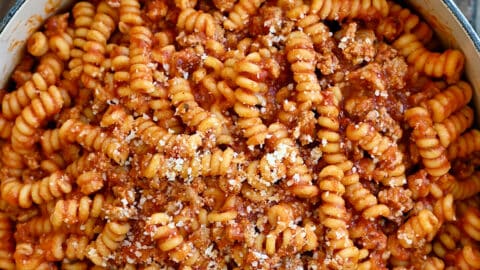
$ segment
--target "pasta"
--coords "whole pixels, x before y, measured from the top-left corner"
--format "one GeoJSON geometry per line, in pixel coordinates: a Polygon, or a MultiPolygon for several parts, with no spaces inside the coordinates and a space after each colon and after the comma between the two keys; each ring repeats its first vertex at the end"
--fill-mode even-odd
{"type": "Polygon", "coordinates": [[[83,71],[83,62],[82,58],[84,53],[83,48],[86,41],[85,39],[88,31],[93,21],[93,18],[95,14],[95,8],[92,4],[83,1],[78,3],[73,7],[72,12],[75,21],[74,22],[75,29],[73,39],[73,47],[70,52],[72,58],[68,64],[69,71],[68,76],[69,79],[78,79],[83,71]]]}
{"type": "Polygon", "coordinates": [[[70,12],[52,16],[26,40],[26,55],[12,73],[12,83],[0,91],[0,269],[312,269],[480,269],[480,160],[480,133],[474,126],[473,87],[462,78],[466,59],[461,51],[451,48],[441,51],[430,26],[409,8],[390,0],[251,0],[227,1],[173,0],[102,0],[74,2],[70,12]]]}

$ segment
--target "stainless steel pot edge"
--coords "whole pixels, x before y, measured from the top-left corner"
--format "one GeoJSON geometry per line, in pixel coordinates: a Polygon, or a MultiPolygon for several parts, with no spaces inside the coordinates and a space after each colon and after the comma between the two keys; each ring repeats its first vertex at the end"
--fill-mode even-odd
{"type": "Polygon", "coordinates": [[[460,23],[461,25],[472,41],[476,49],[476,50],[480,52],[480,38],[479,36],[473,27],[458,7],[453,1],[454,0],[443,0],[452,13],[460,23]]]}
{"type": "Polygon", "coordinates": [[[0,33],[4,30],[7,25],[18,10],[26,1],[27,0],[16,0],[13,4],[8,11],[0,15],[3,15],[3,17],[0,21],[0,33]]]}

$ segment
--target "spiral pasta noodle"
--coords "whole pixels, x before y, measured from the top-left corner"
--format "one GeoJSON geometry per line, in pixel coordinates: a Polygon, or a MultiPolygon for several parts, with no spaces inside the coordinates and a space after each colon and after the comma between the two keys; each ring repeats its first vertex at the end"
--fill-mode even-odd
{"type": "Polygon", "coordinates": [[[74,260],[82,260],[86,257],[86,253],[87,247],[90,241],[89,237],[80,235],[71,234],[65,240],[64,256],[68,259],[73,261],[74,260]]]}
{"type": "Polygon", "coordinates": [[[419,152],[422,157],[422,161],[425,168],[428,173],[433,176],[441,176],[447,173],[450,169],[450,163],[446,157],[446,153],[445,148],[441,145],[435,130],[434,131],[432,120],[427,110],[421,107],[415,107],[406,111],[405,114],[406,119],[410,126],[414,128],[412,135],[415,140],[415,143],[419,150],[419,152]]]}
{"type": "Polygon", "coordinates": [[[480,146],[479,141],[480,137],[480,133],[477,129],[473,129],[467,132],[462,135],[448,147],[447,152],[448,160],[452,160],[456,158],[462,158],[467,156],[474,152],[480,151],[480,146]]]}
{"type": "Polygon", "coordinates": [[[276,240],[277,236],[287,228],[289,223],[290,223],[294,220],[293,213],[293,209],[288,205],[282,204],[278,204],[269,208],[267,215],[269,224],[273,227],[271,231],[266,237],[266,242],[265,242],[267,254],[272,254],[276,252],[275,245],[276,240]]]}
{"type": "Polygon", "coordinates": [[[168,252],[170,257],[181,259],[190,258],[184,263],[187,265],[192,265],[198,260],[200,255],[198,251],[194,246],[187,243],[184,238],[179,232],[176,228],[172,228],[168,225],[171,218],[167,214],[163,213],[154,213],[150,218],[150,225],[160,225],[153,236],[153,239],[156,240],[158,246],[160,250],[164,252],[168,252]]]}
{"type": "Polygon", "coordinates": [[[235,71],[239,74],[234,82],[240,87],[235,90],[235,96],[237,100],[234,106],[234,110],[240,117],[238,124],[243,131],[246,138],[248,138],[247,143],[249,145],[260,145],[264,143],[267,132],[267,128],[260,117],[260,110],[255,106],[262,105],[263,100],[261,95],[267,90],[266,85],[261,82],[259,82],[255,75],[261,71],[261,67],[257,63],[262,60],[260,54],[256,53],[251,53],[242,60],[236,63],[234,67],[235,71]]]}
{"type": "Polygon", "coordinates": [[[397,233],[397,237],[401,245],[405,248],[419,247],[422,244],[421,239],[429,239],[431,240],[436,233],[440,226],[439,220],[436,217],[431,211],[425,209],[422,210],[416,215],[408,219],[399,229],[397,233]]]}
{"type": "Polygon", "coordinates": [[[433,251],[438,257],[443,258],[450,252],[456,249],[457,245],[461,237],[461,232],[459,227],[451,223],[444,223],[441,228],[436,238],[438,238],[434,242],[432,247],[433,251]]]}
{"type": "Polygon", "coordinates": [[[19,117],[16,118],[15,124],[12,130],[12,148],[19,153],[26,153],[30,151],[36,141],[31,139],[36,137],[35,134],[40,126],[44,122],[49,118],[60,111],[63,105],[63,98],[59,89],[55,86],[50,86],[47,91],[41,92],[38,98],[32,100],[31,104],[24,109],[19,117]]]}
{"type": "Polygon", "coordinates": [[[455,214],[455,208],[453,204],[454,200],[453,195],[451,194],[447,194],[441,198],[436,201],[433,208],[433,212],[437,218],[440,222],[447,221],[452,221],[456,219],[455,214]]]}
{"type": "Polygon", "coordinates": [[[473,121],[474,114],[473,110],[469,107],[465,107],[456,113],[452,115],[440,123],[435,123],[434,128],[438,135],[440,142],[442,146],[447,147],[453,142],[467,129],[472,125],[473,121]]]}
{"type": "Polygon", "coordinates": [[[64,223],[70,224],[74,224],[78,222],[83,223],[90,218],[95,218],[99,217],[101,213],[104,206],[105,199],[103,195],[97,194],[92,200],[87,196],[81,197],[80,199],[62,200],[58,200],[55,205],[55,207],[50,217],[50,220],[54,228],[58,228],[64,223]]]}
{"type": "Polygon", "coordinates": [[[82,57],[84,52],[83,48],[86,41],[86,37],[88,30],[93,22],[93,18],[95,14],[95,7],[88,2],[84,1],[78,3],[73,7],[72,12],[74,18],[74,22],[75,28],[73,39],[73,47],[70,53],[72,59],[69,61],[68,66],[69,70],[68,75],[70,79],[78,79],[83,71],[83,62],[82,57]]]}
{"type": "Polygon", "coordinates": [[[143,176],[148,178],[159,177],[165,177],[171,180],[178,176],[186,180],[200,176],[220,176],[233,173],[236,169],[237,164],[241,162],[241,158],[237,159],[237,155],[232,148],[228,148],[224,151],[217,149],[199,154],[190,158],[168,158],[161,154],[156,154],[145,157],[143,163],[144,163],[143,176]]]}
{"type": "Polygon", "coordinates": [[[47,91],[48,87],[56,82],[63,71],[63,63],[55,56],[51,54],[45,54],[42,58],[36,72],[32,76],[32,78],[14,92],[5,95],[2,100],[2,114],[6,119],[11,120],[21,113],[23,109],[31,103],[31,100],[35,99],[38,95],[39,91],[47,91]]]}
{"type": "Polygon", "coordinates": [[[346,224],[346,215],[345,203],[342,196],[345,191],[345,189],[341,182],[343,175],[342,170],[336,166],[331,165],[323,168],[319,175],[320,179],[319,185],[321,193],[321,197],[323,202],[320,208],[321,215],[326,228],[327,228],[326,237],[328,239],[327,252],[331,252],[332,259],[329,266],[335,268],[340,268],[344,267],[349,268],[355,268],[357,264],[359,252],[349,237],[349,233],[346,224]]]}
{"type": "Polygon", "coordinates": [[[16,269],[48,269],[54,267],[53,263],[46,261],[40,249],[34,247],[34,245],[30,243],[17,243],[14,255],[16,269]]]}
{"type": "Polygon", "coordinates": [[[189,33],[200,33],[204,34],[206,38],[214,38],[216,30],[216,26],[215,22],[213,18],[210,14],[202,12],[203,11],[198,11],[192,8],[186,8],[181,11],[178,17],[177,24],[177,28],[181,29],[189,33]]]}
{"type": "Polygon", "coordinates": [[[102,266],[106,266],[106,258],[114,251],[119,248],[121,243],[130,229],[130,225],[127,223],[121,223],[112,221],[107,223],[101,233],[97,236],[96,240],[87,247],[87,256],[95,265],[102,266]]]}
{"type": "Polygon", "coordinates": [[[403,184],[406,182],[405,175],[405,168],[403,164],[403,155],[398,149],[396,144],[389,138],[378,133],[372,126],[367,123],[361,123],[354,125],[348,125],[346,133],[347,137],[354,142],[358,141],[359,145],[365,150],[369,152],[373,157],[379,159],[380,162],[385,163],[385,167],[380,170],[385,170],[385,173],[380,172],[376,177],[380,181],[385,181],[384,185],[397,185],[397,183],[403,184]]]}
{"type": "Polygon", "coordinates": [[[379,33],[389,40],[392,41],[396,39],[397,37],[403,33],[411,33],[415,35],[419,41],[426,45],[432,39],[433,33],[432,29],[415,14],[413,14],[410,10],[390,1],[389,4],[389,10],[388,17],[380,22],[376,29],[377,33],[379,33]]]}
{"type": "Polygon", "coordinates": [[[265,0],[241,0],[233,6],[232,10],[229,14],[229,18],[224,21],[224,25],[225,29],[232,31],[238,30],[242,30],[245,26],[248,21],[250,16],[255,14],[258,8],[265,0]]]}
{"type": "Polygon", "coordinates": [[[309,110],[312,106],[321,102],[322,97],[320,93],[321,89],[315,73],[315,54],[313,48],[313,44],[310,38],[305,33],[298,31],[292,33],[287,37],[286,46],[287,58],[291,65],[291,69],[293,73],[293,77],[297,84],[296,89],[297,93],[296,98],[300,110],[304,111],[309,110]]]}
{"type": "Polygon", "coordinates": [[[197,150],[202,142],[201,136],[197,134],[198,135],[181,135],[169,133],[168,131],[160,127],[152,121],[147,119],[139,118],[135,120],[134,125],[137,130],[136,134],[148,145],[155,148],[157,152],[162,152],[173,147],[177,147],[183,150],[180,152],[187,154],[187,156],[192,156],[197,150]]]}
{"type": "Polygon", "coordinates": [[[69,142],[76,142],[88,149],[91,149],[103,152],[116,162],[120,164],[124,163],[128,156],[129,152],[122,144],[121,142],[101,131],[100,128],[85,124],[78,120],[70,119],[64,123],[60,129],[60,134],[59,135],[62,140],[69,142]]]}
{"type": "Polygon", "coordinates": [[[201,132],[206,132],[210,131],[217,136],[221,134],[221,126],[218,119],[207,111],[200,107],[193,97],[189,83],[184,79],[176,78],[170,82],[170,97],[174,106],[177,107],[177,112],[185,123],[191,126],[195,126],[201,132]]]}
{"type": "Polygon", "coordinates": [[[38,216],[32,218],[25,222],[20,223],[18,226],[18,230],[28,232],[29,235],[36,236],[40,236],[44,234],[47,234],[53,231],[53,226],[50,221],[50,217],[38,217],[38,216]]]}
{"type": "Polygon", "coordinates": [[[427,109],[431,113],[432,119],[435,123],[441,122],[448,118],[451,114],[462,108],[469,103],[472,97],[472,89],[470,85],[465,82],[461,81],[447,88],[443,91],[437,94],[432,98],[428,100],[421,104],[421,106],[427,109]]]}
{"type": "Polygon", "coordinates": [[[14,250],[13,241],[12,225],[7,215],[1,212],[0,217],[0,238],[2,241],[0,244],[0,267],[3,269],[15,269],[15,265],[13,259],[13,254],[14,250]]]}
{"type": "MultiPolygon", "coordinates": [[[[302,198],[312,198],[319,194],[318,188],[313,184],[311,172],[306,165],[297,148],[294,141],[288,137],[288,132],[285,126],[279,123],[273,123],[268,127],[268,131],[271,136],[266,143],[275,150],[270,156],[265,156],[266,162],[270,167],[274,164],[285,163],[286,167],[285,176],[286,180],[286,184],[295,195],[302,198]]],[[[273,173],[278,175],[278,173],[282,171],[282,167],[277,165],[274,169],[273,173]]],[[[265,168],[260,168],[262,175],[265,168]]],[[[260,165],[262,165],[262,161],[260,161],[260,165]]]]}
{"type": "Polygon", "coordinates": [[[345,19],[362,18],[366,18],[366,19],[377,16],[386,16],[389,11],[389,7],[386,0],[370,0],[366,1],[354,0],[344,0],[340,1],[324,0],[313,0],[310,6],[310,12],[319,15],[322,20],[336,20],[341,21],[345,19]]]}
{"type": "Polygon", "coordinates": [[[119,29],[122,33],[129,33],[132,27],[143,25],[144,21],[141,16],[140,5],[139,0],[121,0],[119,7],[119,21],[118,25],[119,29]]]}
{"type": "Polygon", "coordinates": [[[149,51],[152,44],[152,34],[148,28],[141,26],[135,26],[130,29],[130,47],[129,51],[130,55],[130,86],[132,90],[141,93],[152,93],[156,90],[153,84],[152,72],[147,65],[150,61],[147,51],[149,51]]]}
{"type": "MultiPolygon", "coordinates": [[[[100,67],[100,65],[105,58],[106,46],[107,41],[115,28],[116,23],[118,19],[118,14],[117,10],[112,8],[105,2],[101,2],[97,7],[96,13],[93,19],[93,21],[86,35],[87,39],[83,47],[84,52],[83,57],[84,66],[83,67],[83,72],[81,76],[81,81],[87,88],[94,89],[103,89],[100,81],[103,77],[103,73],[100,67]]],[[[105,97],[101,97],[101,99],[105,99],[105,97]]]]}
{"type": "Polygon", "coordinates": [[[404,34],[397,39],[392,45],[401,52],[400,53],[406,57],[408,62],[414,66],[416,70],[423,72],[428,76],[431,76],[437,78],[445,77],[446,81],[450,83],[458,82],[462,71],[464,67],[464,55],[459,51],[450,49],[440,54],[428,51],[421,42],[417,40],[417,37],[413,34],[404,34]]]}
{"type": "Polygon", "coordinates": [[[18,177],[21,176],[21,172],[26,166],[24,159],[22,155],[14,151],[11,145],[10,144],[6,144],[1,147],[1,152],[2,154],[0,158],[1,161],[3,166],[9,170],[7,171],[9,171],[7,175],[14,176],[18,177]]]}
{"type": "Polygon", "coordinates": [[[39,204],[53,200],[66,194],[71,192],[72,188],[70,180],[68,176],[61,172],[56,172],[33,183],[24,183],[14,178],[9,178],[2,181],[1,188],[2,197],[8,202],[14,205],[17,205],[23,208],[27,208],[31,207],[32,203],[39,204]]]}
{"type": "Polygon", "coordinates": [[[472,197],[474,195],[480,190],[480,175],[477,171],[470,176],[462,180],[458,180],[453,176],[448,174],[442,177],[438,180],[440,185],[442,189],[447,191],[447,192],[451,193],[456,200],[461,200],[472,197]]]}
{"type": "Polygon", "coordinates": [[[467,245],[465,245],[457,254],[456,262],[461,269],[476,269],[480,268],[480,251],[477,246],[467,245]]]}
{"type": "Polygon", "coordinates": [[[48,38],[48,44],[49,50],[53,53],[59,58],[64,61],[68,61],[71,57],[70,52],[73,46],[73,40],[72,36],[73,34],[71,30],[67,28],[67,22],[68,14],[59,14],[61,15],[56,15],[49,18],[46,23],[46,35],[48,38]]]}

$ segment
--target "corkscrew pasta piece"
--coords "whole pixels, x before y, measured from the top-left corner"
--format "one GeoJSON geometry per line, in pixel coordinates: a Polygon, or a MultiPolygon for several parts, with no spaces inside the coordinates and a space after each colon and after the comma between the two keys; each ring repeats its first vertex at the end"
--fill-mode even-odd
{"type": "Polygon", "coordinates": [[[11,138],[12,148],[19,153],[25,153],[30,152],[36,141],[38,131],[37,129],[48,119],[59,112],[63,105],[63,98],[59,89],[55,86],[50,86],[47,91],[41,92],[37,98],[33,99],[30,105],[24,108],[20,116],[16,118],[15,124],[12,130],[12,136],[11,138]]]}
{"type": "Polygon", "coordinates": [[[234,110],[240,117],[237,124],[242,130],[244,134],[244,137],[248,138],[247,144],[254,146],[263,144],[267,135],[267,128],[260,117],[260,111],[257,106],[264,106],[266,101],[262,95],[267,91],[266,84],[262,83],[257,76],[262,70],[261,66],[259,65],[262,58],[259,53],[251,53],[241,60],[235,63],[234,68],[235,72],[239,75],[235,79],[235,83],[239,86],[235,91],[235,96],[237,100],[234,106],[234,110]]]}
{"type": "Polygon", "coordinates": [[[473,129],[465,133],[458,137],[455,141],[451,143],[447,150],[447,155],[449,160],[452,160],[456,158],[463,158],[475,152],[480,151],[480,133],[477,129],[473,129]]]}
{"type": "Polygon", "coordinates": [[[114,81],[119,83],[125,83],[125,84],[129,83],[129,77],[130,79],[129,71],[130,63],[129,52],[129,48],[124,46],[114,45],[111,50],[110,56],[112,60],[111,65],[114,72],[114,81]]]}
{"type": "Polygon", "coordinates": [[[90,239],[86,236],[72,234],[72,235],[68,236],[65,241],[65,250],[64,248],[65,258],[66,258],[73,261],[76,260],[83,260],[86,256],[87,247],[90,241],[90,239]]]}
{"type": "Polygon", "coordinates": [[[333,164],[323,168],[319,175],[319,186],[321,193],[322,203],[320,206],[320,213],[322,222],[326,228],[326,236],[328,243],[326,247],[327,257],[331,257],[331,260],[324,262],[331,267],[335,269],[348,268],[355,268],[357,264],[359,252],[357,248],[349,237],[349,233],[347,227],[347,215],[345,207],[345,203],[342,197],[346,188],[342,185],[341,181],[344,176],[342,170],[333,164]]]}
{"type": "Polygon", "coordinates": [[[190,126],[195,127],[201,132],[206,132],[210,131],[217,136],[221,134],[221,126],[219,120],[213,115],[198,105],[194,98],[191,88],[188,81],[184,79],[176,77],[170,81],[170,85],[169,89],[171,102],[177,109],[177,113],[182,118],[183,122],[190,126]]]}
{"type": "Polygon", "coordinates": [[[82,58],[84,53],[83,49],[86,41],[86,36],[88,31],[92,24],[95,13],[95,6],[88,2],[82,1],[75,4],[72,10],[72,14],[74,19],[74,26],[75,26],[73,38],[73,47],[70,52],[71,58],[68,64],[68,77],[71,79],[78,79],[83,71],[83,62],[82,58]]]}
{"type": "Polygon", "coordinates": [[[82,223],[86,222],[90,218],[95,218],[99,217],[102,212],[102,210],[105,206],[105,197],[101,194],[96,194],[92,201],[89,196],[84,196],[79,199],[62,200],[62,198],[56,202],[55,207],[50,217],[50,220],[53,226],[58,229],[63,223],[69,224],[82,223]]]}
{"type": "Polygon", "coordinates": [[[2,113],[5,118],[9,120],[13,120],[21,113],[24,108],[30,104],[31,100],[35,99],[41,91],[47,91],[48,87],[57,81],[63,71],[63,63],[54,54],[46,54],[41,58],[39,66],[38,65],[37,70],[32,76],[32,78],[19,88],[12,92],[5,95],[2,100],[2,113]]]}
{"type": "Polygon", "coordinates": [[[424,209],[417,214],[409,218],[399,229],[397,233],[397,237],[401,245],[405,248],[418,248],[427,241],[431,241],[440,227],[440,222],[434,214],[430,210],[424,209]]]}
{"type": "Polygon", "coordinates": [[[468,177],[464,179],[458,180],[450,174],[443,176],[437,180],[441,188],[447,192],[451,193],[455,200],[462,200],[473,196],[480,191],[480,173],[476,171],[468,177]]]}
{"type": "Polygon", "coordinates": [[[13,226],[11,221],[9,217],[4,213],[0,213],[0,238],[1,242],[0,245],[0,268],[5,269],[15,269],[15,266],[13,258],[13,253],[15,249],[13,238],[13,226]]]}
{"type": "Polygon", "coordinates": [[[413,127],[412,138],[414,140],[419,152],[426,171],[433,176],[441,176],[446,174],[450,169],[450,163],[446,157],[446,153],[445,148],[441,145],[436,132],[433,126],[432,120],[427,110],[421,107],[415,107],[407,110],[405,113],[405,117],[409,125],[413,127]]]}
{"type": "Polygon", "coordinates": [[[412,13],[408,8],[404,8],[401,6],[393,2],[389,2],[389,12],[388,17],[380,21],[380,22],[376,29],[377,33],[384,36],[387,40],[392,41],[396,39],[400,35],[403,33],[411,33],[415,35],[419,41],[424,44],[428,44],[431,40],[433,36],[433,32],[431,28],[415,14],[412,13]]]}
{"type": "Polygon", "coordinates": [[[428,256],[424,261],[421,261],[417,267],[421,267],[426,270],[431,270],[444,269],[445,265],[444,261],[436,257],[432,256],[428,256]]]}
{"type": "Polygon", "coordinates": [[[445,221],[452,221],[456,219],[455,213],[454,198],[452,194],[447,194],[441,198],[436,201],[433,207],[433,212],[439,221],[443,223],[445,221]]]}
{"type": "Polygon", "coordinates": [[[77,178],[76,182],[81,192],[86,195],[92,194],[99,190],[103,188],[105,179],[105,175],[101,173],[94,170],[90,171],[88,171],[83,173],[77,178]]]}
{"type": "MultiPolygon", "coordinates": [[[[92,89],[98,89],[94,93],[101,92],[97,95],[103,94],[101,81],[104,73],[100,67],[101,63],[104,61],[105,57],[107,41],[110,37],[115,28],[118,18],[118,11],[109,6],[106,2],[103,1],[98,4],[95,16],[86,36],[86,41],[83,47],[84,52],[83,57],[83,72],[81,76],[81,80],[85,87],[92,89]]],[[[101,97],[100,100],[106,99],[106,97],[101,97]]]]}
{"type": "Polygon", "coordinates": [[[291,69],[293,73],[293,77],[296,82],[296,99],[300,110],[305,111],[310,110],[312,106],[322,102],[322,96],[320,93],[321,89],[315,73],[315,63],[316,65],[315,53],[311,39],[304,33],[300,31],[293,32],[287,37],[285,50],[287,54],[287,58],[291,65],[291,69]]]}
{"type": "Polygon", "coordinates": [[[103,154],[97,153],[85,153],[67,166],[66,170],[65,168],[65,173],[71,177],[72,179],[76,179],[81,176],[84,172],[93,171],[96,169],[96,165],[100,165],[99,169],[104,162],[103,158],[103,154]]]}
{"type": "Polygon", "coordinates": [[[148,225],[153,226],[160,225],[156,229],[154,234],[152,238],[156,241],[159,249],[164,252],[168,252],[169,256],[173,259],[179,259],[183,261],[187,265],[192,265],[199,259],[200,255],[198,250],[192,245],[185,241],[184,237],[180,233],[178,229],[168,225],[171,224],[171,217],[164,213],[154,213],[150,218],[148,225]],[[184,260],[188,257],[188,260],[184,260]]]}
{"type": "MultiPolygon", "coordinates": [[[[271,181],[276,178],[283,178],[282,174],[284,169],[282,164],[284,162],[286,183],[287,187],[297,196],[301,198],[312,198],[318,195],[318,189],[313,183],[312,178],[312,173],[306,165],[294,141],[289,137],[287,128],[283,124],[277,123],[273,123],[268,128],[268,132],[270,136],[265,143],[271,148],[274,149],[274,152],[266,155],[264,161],[260,160],[260,174],[271,181]],[[271,177],[267,176],[272,173],[271,177]]],[[[247,172],[252,173],[250,165],[247,170],[247,172]]],[[[261,178],[256,180],[261,182],[261,178]]]]}
{"type": "Polygon", "coordinates": [[[345,186],[346,192],[345,198],[351,203],[356,210],[362,212],[362,216],[367,219],[373,219],[381,216],[385,217],[389,217],[391,214],[391,210],[384,204],[380,204],[375,196],[369,190],[362,186],[358,179],[358,175],[354,175],[356,182],[345,186]]]}
{"type": "Polygon", "coordinates": [[[460,268],[461,269],[480,269],[480,251],[478,247],[479,246],[465,245],[461,251],[461,253],[459,252],[456,263],[460,268]]]}
{"type": "Polygon", "coordinates": [[[164,153],[168,149],[179,148],[180,152],[189,156],[193,156],[202,143],[202,139],[200,134],[187,135],[185,134],[173,134],[166,130],[160,127],[151,120],[140,117],[134,120],[134,125],[137,131],[136,132],[137,136],[140,138],[148,145],[155,148],[157,152],[164,153]]]}
{"type": "Polygon", "coordinates": [[[440,142],[442,146],[447,147],[453,142],[467,129],[473,124],[474,112],[470,107],[467,106],[452,115],[440,123],[435,123],[434,128],[438,135],[440,142]]]}
{"type": "Polygon", "coordinates": [[[175,112],[172,108],[172,105],[170,101],[167,96],[161,98],[149,101],[149,107],[154,111],[153,116],[159,126],[165,128],[165,129],[174,131],[174,133],[181,133],[183,129],[183,126],[180,120],[175,116],[175,112]]]}
{"type": "Polygon", "coordinates": [[[476,210],[474,207],[469,207],[466,211],[462,219],[462,227],[463,229],[468,235],[469,236],[477,241],[479,241],[480,237],[480,213],[477,208],[476,210]]]}
{"type": "Polygon", "coordinates": [[[77,120],[69,119],[61,126],[59,135],[62,140],[69,142],[78,142],[82,147],[104,153],[119,164],[123,164],[128,157],[129,151],[127,147],[115,138],[101,131],[99,127],[89,125],[77,120]]]}
{"type": "Polygon", "coordinates": [[[128,34],[132,27],[136,26],[140,26],[144,24],[144,21],[141,16],[140,3],[138,0],[120,0],[119,11],[119,20],[118,27],[121,32],[125,34],[128,34]]]}
{"type": "Polygon", "coordinates": [[[374,158],[379,159],[380,165],[382,167],[374,177],[380,181],[384,182],[385,185],[395,185],[398,183],[402,184],[406,183],[405,174],[405,167],[403,163],[403,155],[399,150],[396,143],[393,142],[389,137],[383,136],[377,131],[376,131],[374,127],[367,123],[360,123],[358,124],[351,124],[347,127],[346,134],[349,139],[356,142],[374,158]]]}
{"type": "Polygon", "coordinates": [[[177,28],[185,31],[188,33],[200,33],[204,34],[206,38],[214,38],[216,31],[216,23],[211,15],[202,11],[198,11],[192,8],[186,8],[181,11],[178,17],[177,24],[177,28]]]}
{"type": "Polygon", "coordinates": [[[151,61],[149,54],[152,44],[152,33],[147,27],[139,26],[135,26],[130,29],[130,46],[129,50],[130,56],[130,86],[133,91],[140,93],[152,94],[155,90],[153,83],[152,71],[149,65],[151,61]]]}
{"type": "Polygon", "coordinates": [[[233,31],[239,31],[245,28],[251,16],[255,14],[257,10],[264,1],[265,0],[240,0],[234,5],[232,9],[229,13],[228,19],[224,21],[223,25],[226,30],[233,31]]]}
{"type": "Polygon", "coordinates": [[[229,174],[233,174],[236,170],[237,165],[242,162],[242,157],[231,148],[227,148],[226,150],[214,149],[211,151],[206,151],[202,153],[198,153],[194,156],[189,158],[168,158],[161,154],[147,155],[142,162],[143,169],[142,173],[144,177],[151,178],[156,177],[165,178],[165,177],[171,181],[178,177],[180,177],[186,181],[199,176],[223,176],[229,174]]]}
{"type": "Polygon", "coordinates": [[[288,227],[283,231],[280,234],[279,240],[281,244],[278,246],[277,251],[279,253],[292,254],[300,251],[305,252],[314,250],[318,245],[318,239],[314,231],[315,227],[312,222],[308,222],[303,226],[295,225],[288,227]]]}
{"type": "Polygon", "coordinates": [[[97,237],[95,241],[88,245],[87,250],[86,256],[96,265],[106,267],[106,261],[109,255],[113,252],[120,247],[121,242],[125,239],[126,235],[130,229],[130,225],[127,223],[121,223],[113,221],[108,221],[101,233],[97,237]]]}
{"type": "Polygon", "coordinates": [[[445,258],[446,255],[456,249],[457,244],[460,240],[462,232],[460,227],[459,227],[453,223],[448,222],[443,224],[438,233],[432,247],[433,252],[440,258],[445,258]]]}
{"type": "Polygon", "coordinates": [[[272,226],[272,229],[266,237],[266,242],[265,242],[267,254],[271,255],[276,252],[276,242],[278,235],[286,229],[290,223],[294,220],[293,213],[293,209],[289,205],[285,204],[278,204],[269,208],[267,215],[269,224],[272,226]]]}
{"type": "Polygon", "coordinates": [[[446,80],[449,84],[458,82],[459,79],[464,67],[465,59],[463,53],[457,50],[449,49],[442,53],[431,52],[427,50],[414,34],[404,34],[397,39],[392,45],[395,48],[400,51],[401,54],[405,56],[408,63],[414,66],[416,70],[424,73],[428,76],[439,78],[445,77],[446,80]]]}
{"type": "Polygon", "coordinates": [[[338,120],[339,114],[339,92],[332,88],[330,92],[323,92],[324,97],[322,103],[316,108],[320,115],[318,119],[318,123],[321,128],[317,134],[318,138],[323,142],[318,146],[322,152],[322,157],[328,164],[339,165],[342,169],[348,175],[345,179],[344,183],[346,190],[346,197],[352,204],[357,211],[362,211],[365,218],[374,218],[380,216],[389,216],[390,210],[384,204],[378,204],[377,198],[367,189],[363,187],[359,181],[359,177],[357,173],[352,173],[353,164],[346,157],[341,151],[341,140],[339,132],[339,124],[338,120]]]}
{"type": "Polygon", "coordinates": [[[15,265],[16,269],[28,270],[31,269],[50,269],[54,268],[54,263],[46,261],[43,255],[43,250],[35,246],[31,243],[17,243],[16,248],[14,254],[15,261],[15,265]]]}
{"type": "Polygon", "coordinates": [[[286,178],[286,166],[281,163],[283,157],[278,160],[270,156],[275,154],[267,154],[259,160],[261,161],[256,160],[250,163],[246,169],[247,178],[247,182],[254,188],[258,190],[263,190],[267,188],[272,186],[275,182],[286,178]],[[273,160],[268,161],[272,158],[273,160]]]}
{"type": "Polygon", "coordinates": [[[389,7],[386,0],[369,0],[365,1],[357,0],[343,0],[339,1],[325,0],[313,0],[310,5],[310,12],[314,14],[318,14],[322,20],[333,20],[342,21],[346,19],[352,19],[359,18],[368,19],[380,16],[384,17],[388,15],[389,7]]]}
{"type": "Polygon", "coordinates": [[[47,155],[50,155],[57,151],[61,149],[64,144],[64,142],[60,139],[59,134],[59,129],[53,129],[49,130],[45,130],[40,137],[40,144],[44,153],[47,155]]]}
{"type": "Polygon", "coordinates": [[[50,218],[46,216],[36,216],[24,222],[18,223],[17,227],[17,231],[24,231],[25,235],[29,235],[34,237],[38,237],[42,235],[47,234],[53,231],[53,226],[50,221],[50,218]]]}
{"type": "Polygon", "coordinates": [[[48,45],[48,39],[44,33],[39,31],[34,33],[28,38],[27,43],[27,51],[32,55],[38,57],[42,56],[47,53],[49,48],[48,45]]]}
{"type": "Polygon", "coordinates": [[[9,178],[2,181],[1,188],[2,197],[11,204],[19,206],[23,208],[28,208],[32,206],[32,203],[39,204],[53,200],[66,194],[72,191],[71,181],[67,175],[61,172],[56,172],[33,183],[24,183],[14,178],[9,178]]]}
{"type": "Polygon", "coordinates": [[[430,113],[433,121],[437,123],[443,121],[449,117],[453,113],[459,110],[465,106],[469,103],[472,97],[472,89],[470,85],[466,82],[461,81],[456,84],[451,86],[450,86],[443,91],[437,94],[432,98],[428,100],[421,104],[421,106],[427,109],[430,113]]]}
{"type": "Polygon", "coordinates": [[[4,144],[1,148],[2,152],[1,150],[2,155],[1,155],[0,159],[4,168],[8,169],[8,171],[7,175],[15,177],[20,177],[22,173],[23,169],[25,169],[26,165],[24,159],[22,155],[14,151],[11,145],[9,144],[4,144]]]}
{"type": "Polygon", "coordinates": [[[287,12],[287,17],[297,21],[296,24],[302,29],[304,33],[308,35],[316,48],[322,48],[323,46],[327,47],[329,42],[333,41],[330,33],[330,29],[322,22],[318,14],[308,14],[309,8],[306,4],[295,8],[287,12]]]}
{"type": "Polygon", "coordinates": [[[8,120],[2,115],[0,113],[0,138],[5,139],[10,137],[13,127],[14,123],[8,120]]]}

